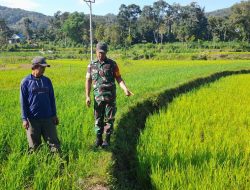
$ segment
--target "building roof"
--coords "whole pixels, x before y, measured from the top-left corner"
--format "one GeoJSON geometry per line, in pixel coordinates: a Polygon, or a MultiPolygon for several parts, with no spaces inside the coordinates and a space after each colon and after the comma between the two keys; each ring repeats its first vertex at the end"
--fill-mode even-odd
{"type": "Polygon", "coordinates": [[[18,40],[23,39],[24,39],[24,36],[21,34],[13,34],[10,39],[18,40]]]}

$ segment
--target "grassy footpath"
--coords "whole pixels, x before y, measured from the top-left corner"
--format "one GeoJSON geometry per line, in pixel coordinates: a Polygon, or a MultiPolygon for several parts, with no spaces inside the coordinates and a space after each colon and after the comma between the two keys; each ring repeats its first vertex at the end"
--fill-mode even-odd
{"type": "Polygon", "coordinates": [[[159,113],[148,118],[145,129],[141,136],[137,147],[139,164],[138,165],[139,174],[141,179],[150,179],[153,189],[163,190],[170,189],[250,189],[250,183],[249,165],[250,155],[250,119],[249,115],[250,111],[250,88],[250,74],[246,75],[240,75],[223,78],[213,84],[207,84],[202,88],[183,95],[177,98],[166,108],[161,110],[159,113]]]}
{"type": "MultiPolygon", "coordinates": [[[[200,77],[209,75],[215,72],[226,70],[232,70],[249,69],[250,65],[249,61],[235,61],[237,60],[218,61],[118,61],[122,75],[130,89],[134,92],[135,96],[129,98],[125,97],[122,91],[118,88],[118,96],[117,101],[118,111],[116,125],[125,132],[121,137],[121,130],[116,129],[116,133],[112,139],[113,145],[110,150],[106,151],[93,149],[92,147],[95,137],[93,130],[93,109],[87,109],[85,105],[84,84],[87,65],[87,61],[71,60],[54,60],[48,62],[53,66],[46,70],[46,75],[51,78],[54,86],[57,102],[58,115],[61,121],[60,125],[58,126],[59,136],[62,142],[63,158],[59,158],[55,156],[51,156],[45,146],[37,154],[27,155],[27,145],[25,133],[21,126],[19,99],[19,85],[22,78],[30,73],[29,65],[12,64],[0,69],[0,124],[1,128],[0,135],[0,180],[0,189],[85,189],[97,186],[112,187],[118,189],[133,189],[135,183],[124,178],[132,173],[128,170],[117,171],[117,161],[127,153],[125,150],[130,148],[129,144],[131,139],[136,141],[138,136],[126,133],[126,126],[123,126],[121,121],[124,117],[134,106],[148,98],[169,88],[175,87],[190,80],[200,77]]],[[[131,154],[124,157],[129,159],[135,157],[135,153],[131,149],[131,154]]],[[[130,164],[128,159],[128,169],[130,164]]]]}

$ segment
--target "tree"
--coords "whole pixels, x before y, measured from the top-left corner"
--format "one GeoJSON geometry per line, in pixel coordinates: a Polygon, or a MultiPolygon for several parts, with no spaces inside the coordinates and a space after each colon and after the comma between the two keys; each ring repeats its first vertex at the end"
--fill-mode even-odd
{"type": "Polygon", "coordinates": [[[207,39],[208,35],[207,27],[208,23],[207,22],[207,18],[205,17],[204,8],[203,9],[196,3],[192,2],[189,6],[179,7],[179,15],[178,19],[174,25],[174,35],[175,33],[177,39],[181,41],[186,41],[190,39],[188,38],[193,38],[194,35],[195,39],[195,40],[202,39],[207,39]]]}
{"type": "Polygon", "coordinates": [[[178,18],[179,13],[178,15],[179,6],[178,4],[170,5],[168,3],[168,9],[167,7],[166,14],[164,20],[166,24],[167,30],[167,41],[173,41],[175,40],[174,37],[172,29],[172,27],[174,23],[178,18]]]}
{"type": "Polygon", "coordinates": [[[103,39],[105,39],[104,30],[105,32],[105,25],[104,24],[100,24],[96,26],[95,33],[95,37],[98,42],[103,41],[108,42],[108,41],[103,39]]]}
{"type": "Polygon", "coordinates": [[[84,41],[84,37],[83,39],[84,34],[88,32],[87,28],[88,28],[87,20],[85,20],[85,17],[83,13],[73,12],[75,13],[70,14],[68,18],[65,21],[62,26],[62,29],[66,36],[70,38],[73,42],[78,43],[83,43],[84,41]]]}
{"type": "Polygon", "coordinates": [[[39,28],[35,31],[34,32],[36,35],[36,40],[45,41],[43,42],[48,41],[54,41],[55,38],[53,36],[50,32],[52,31],[50,30],[46,29],[48,28],[41,27],[43,28],[39,28]]]}
{"type": "Polygon", "coordinates": [[[57,11],[54,15],[49,21],[48,36],[47,35],[48,40],[53,41],[62,41],[62,39],[65,43],[66,39],[66,36],[62,29],[62,26],[66,19],[69,17],[70,13],[68,12],[66,12],[62,13],[61,11],[57,11]]]}
{"type": "Polygon", "coordinates": [[[208,27],[209,35],[210,35],[209,39],[211,39],[214,41],[227,41],[233,39],[235,32],[231,23],[230,22],[228,17],[217,17],[211,16],[209,17],[208,18],[208,27]]]}
{"type": "Polygon", "coordinates": [[[150,6],[144,6],[144,8],[142,10],[141,15],[138,22],[139,22],[138,27],[139,32],[142,37],[142,40],[146,40],[148,42],[153,42],[155,38],[154,37],[154,31],[156,26],[155,17],[153,10],[154,9],[150,6]]]}
{"type": "Polygon", "coordinates": [[[0,44],[1,46],[7,44],[8,38],[10,34],[10,30],[7,25],[4,19],[0,19],[0,44]]]}
{"type": "Polygon", "coordinates": [[[162,27],[164,22],[164,19],[166,14],[166,10],[168,6],[168,4],[163,0],[159,0],[153,3],[153,5],[154,18],[155,26],[156,26],[154,32],[153,31],[154,35],[154,38],[156,43],[158,43],[160,35],[160,27],[162,27]]]}
{"type": "Polygon", "coordinates": [[[138,33],[139,33],[137,29],[138,19],[141,12],[140,8],[138,5],[132,4],[127,6],[123,4],[120,7],[119,11],[118,16],[117,15],[119,25],[122,30],[122,38],[125,39],[129,36],[132,38],[132,42],[138,42],[138,37],[137,39],[138,33]]]}
{"type": "Polygon", "coordinates": [[[246,1],[242,1],[241,3],[237,4],[232,7],[232,13],[230,17],[231,23],[235,26],[235,30],[238,34],[239,32],[240,39],[244,41],[246,40],[250,42],[250,10],[250,0],[246,1]]]}
{"type": "Polygon", "coordinates": [[[29,42],[30,39],[31,41],[32,31],[30,27],[30,24],[33,22],[27,17],[22,20],[23,26],[23,32],[29,42]]]}
{"type": "Polygon", "coordinates": [[[114,23],[115,24],[110,25],[106,25],[105,32],[104,31],[105,40],[103,40],[109,43],[114,46],[117,46],[122,44],[120,33],[121,33],[119,25],[114,23]]]}
{"type": "Polygon", "coordinates": [[[161,43],[162,45],[164,35],[167,33],[167,29],[165,24],[161,24],[159,28],[159,31],[161,43]]]}

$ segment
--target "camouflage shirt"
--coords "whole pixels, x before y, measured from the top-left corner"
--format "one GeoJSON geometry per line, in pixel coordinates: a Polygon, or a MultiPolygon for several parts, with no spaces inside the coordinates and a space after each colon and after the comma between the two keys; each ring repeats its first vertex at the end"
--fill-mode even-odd
{"type": "Polygon", "coordinates": [[[88,67],[87,71],[86,78],[91,78],[93,83],[94,93],[95,100],[98,102],[105,101],[110,101],[115,100],[116,96],[116,90],[115,79],[121,76],[119,72],[119,69],[115,61],[107,58],[102,62],[98,60],[89,64],[88,67]]]}

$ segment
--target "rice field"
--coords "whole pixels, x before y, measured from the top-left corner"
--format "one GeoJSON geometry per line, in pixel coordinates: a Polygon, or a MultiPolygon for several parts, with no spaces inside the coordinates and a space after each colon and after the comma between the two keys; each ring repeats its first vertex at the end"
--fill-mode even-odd
{"type": "MultiPolygon", "coordinates": [[[[80,60],[49,60],[51,68],[46,69],[45,75],[49,77],[53,82],[56,99],[58,115],[60,122],[58,129],[59,136],[62,146],[62,157],[50,155],[47,147],[44,145],[38,153],[29,155],[27,151],[28,146],[24,129],[22,128],[21,124],[19,98],[19,86],[22,79],[31,72],[29,64],[5,64],[0,69],[0,154],[0,189],[93,189],[99,187],[114,189],[140,189],[140,187],[135,187],[132,181],[120,180],[121,173],[116,167],[117,162],[121,157],[118,151],[127,152],[130,137],[124,133],[122,138],[126,139],[126,143],[121,143],[118,138],[121,133],[119,132],[122,127],[120,124],[126,114],[130,113],[132,108],[151,97],[156,95],[167,89],[177,87],[185,82],[226,70],[230,71],[235,70],[250,69],[250,62],[246,60],[184,61],[156,61],[142,60],[138,61],[122,60],[117,61],[124,79],[127,85],[135,95],[129,98],[125,97],[121,89],[117,88],[117,103],[118,111],[116,119],[115,132],[111,140],[113,144],[109,150],[95,149],[92,147],[95,137],[93,126],[93,109],[88,109],[85,105],[85,96],[84,89],[85,75],[88,61],[80,60]]],[[[148,131],[146,126],[145,134],[148,131]]],[[[130,121],[132,126],[133,119],[130,121]]],[[[131,175],[128,171],[127,175],[131,175]]]]}
{"type": "Polygon", "coordinates": [[[245,74],[223,78],[216,82],[194,90],[175,99],[168,107],[149,117],[146,123],[145,129],[140,137],[139,143],[137,147],[139,164],[138,168],[140,177],[145,180],[149,176],[153,189],[165,190],[170,189],[250,189],[250,183],[250,125],[250,74],[245,74]]]}

